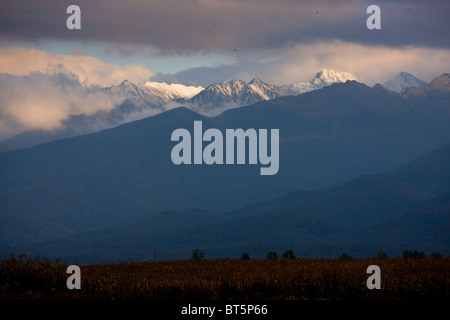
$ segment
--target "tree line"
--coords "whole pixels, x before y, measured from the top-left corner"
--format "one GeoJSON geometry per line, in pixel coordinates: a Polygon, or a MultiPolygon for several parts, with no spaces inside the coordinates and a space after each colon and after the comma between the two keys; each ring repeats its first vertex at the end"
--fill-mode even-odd
{"type": "MultiPolygon", "coordinates": [[[[425,253],[416,249],[414,250],[404,250],[402,253],[402,257],[406,259],[423,259],[427,258],[425,253]]],[[[197,248],[192,251],[191,260],[201,260],[205,259],[205,253],[197,248]]],[[[291,259],[296,258],[293,250],[289,249],[282,253],[282,258],[286,258],[291,259]]],[[[383,250],[378,250],[376,256],[377,259],[381,259],[388,258],[388,254],[383,250]]],[[[277,259],[278,255],[276,251],[269,251],[266,255],[266,259],[277,259]]],[[[430,254],[430,258],[442,258],[442,254],[435,251],[430,254]]],[[[244,252],[240,258],[242,260],[250,260],[251,258],[248,252],[244,252]]],[[[348,254],[344,252],[338,259],[353,259],[353,257],[348,254]]]]}

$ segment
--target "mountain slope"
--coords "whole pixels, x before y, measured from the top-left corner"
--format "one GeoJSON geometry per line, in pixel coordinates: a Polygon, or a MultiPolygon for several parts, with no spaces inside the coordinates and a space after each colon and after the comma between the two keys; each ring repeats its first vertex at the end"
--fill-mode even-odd
{"type": "Polygon", "coordinates": [[[427,154],[408,164],[382,174],[357,178],[339,186],[323,190],[304,192],[295,192],[275,200],[250,206],[230,213],[218,214],[205,211],[165,212],[131,225],[81,234],[68,238],[36,245],[15,248],[23,252],[86,262],[99,262],[147,260],[152,258],[152,253],[156,251],[161,259],[189,258],[190,251],[194,248],[205,250],[208,258],[219,257],[239,257],[245,250],[253,256],[263,257],[268,251],[293,249],[298,257],[326,257],[332,248],[334,255],[346,252],[352,255],[373,256],[380,248],[398,257],[404,249],[414,248],[428,252],[439,251],[445,255],[450,254],[450,238],[447,231],[450,225],[450,144],[427,154]]]}
{"type": "MultiPolygon", "coordinates": [[[[283,97],[227,111],[213,118],[203,116],[184,108],[175,109],[155,116],[96,133],[57,141],[27,149],[0,154],[0,241],[2,245],[23,244],[28,242],[52,240],[81,232],[131,223],[164,211],[180,211],[199,208],[215,212],[230,211],[254,203],[276,198],[294,190],[310,190],[338,184],[363,174],[374,174],[404,163],[431,149],[450,142],[450,100],[447,95],[433,94],[419,98],[407,98],[379,86],[372,88],[353,80],[296,96],[283,97]],[[260,176],[260,165],[174,165],[171,161],[171,151],[176,142],[170,141],[174,129],[185,128],[192,132],[195,120],[203,121],[203,129],[216,128],[222,131],[233,128],[280,129],[280,170],[274,176],[260,176]]],[[[346,221],[336,218],[334,224],[357,223],[357,215],[351,214],[346,221]]],[[[305,209],[289,207],[285,212],[305,209]]],[[[391,190],[398,191],[398,184],[393,184],[391,190]]],[[[364,223],[373,221],[367,218],[364,223]]]]}
{"type": "Polygon", "coordinates": [[[252,205],[236,211],[227,213],[231,216],[253,216],[267,213],[284,212],[290,210],[302,210],[314,213],[319,217],[349,230],[357,230],[363,226],[391,218],[396,214],[411,207],[415,203],[450,192],[450,144],[444,147],[426,154],[409,163],[398,168],[378,175],[365,175],[338,186],[316,191],[301,191],[293,192],[274,200],[252,205]]]}
{"type": "Polygon", "coordinates": [[[185,106],[192,110],[193,110],[214,115],[214,111],[219,110],[223,111],[225,109],[251,104],[265,99],[267,96],[265,92],[260,90],[255,91],[251,85],[241,80],[233,80],[222,83],[210,85],[204,90],[192,98],[186,101],[180,101],[185,106]]]}
{"type": "Polygon", "coordinates": [[[148,81],[143,84],[135,84],[125,79],[120,85],[104,88],[103,91],[111,95],[115,101],[123,101],[117,104],[112,110],[106,111],[99,111],[93,114],[89,115],[82,114],[78,115],[70,115],[69,118],[61,122],[61,127],[51,131],[39,130],[29,130],[0,143],[0,153],[7,151],[30,147],[52,141],[96,132],[105,129],[112,128],[125,123],[145,118],[166,111],[165,106],[168,102],[177,99],[186,99],[190,98],[201,91],[203,87],[186,86],[179,84],[171,84],[152,82],[148,81]]]}
{"type": "Polygon", "coordinates": [[[407,89],[411,88],[422,87],[427,85],[428,84],[424,81],[419,79],[414,76],[413,75],[406,72],[401,72],[396,76],[388,81],[384,83],[384,86],[390,90],[399,93],[404,93],[407,89]]]}
{"type": "Polygon", "coordinates": [[[450,228],[450,193],[444,194],[419,203],[392,219],[375,224],[365,228],[360,237],[364,241],[368,247],[379,248],[389,248],[391,254],[395,254],[400,255],[403,250],[410,250],[419,248],[420,251],[425,251],[428,255],[432,252],[439,252],[445,256],[448,256],[450,252],[450,236],[448,232],[450,228]]]}
{"type": "Polygon", "coordinates": [[[339,72],[327,69],[323,69],[317,73],[313,79],[308,82],[304,83],[295,83],[289,86],[291,88],[299,93],[309,92],[310,91],[319,89],[325,87],[323,86],[328,86],[334,83],[344,83],[348,81],[355,81],[357,80],[356,76],[351,73],[347,72],[339,72]]]}
{"type": "Polygon", "coordinates": [[[221,83],[211,85],[190,99],[180,99],[173,105],[182,105],[190,109],[205,115],[212,116],[218,115],[226,110],[251,104],[260,101],[273,99],[284,96],[296,95],[315,90],[328,86],[334,83],[343,83],[349,80],[354,80],[357,78],[350,73],[344,72],[339,72],[324,69],[318,72],[315,77],[311,81],[304,83],[297,83],[287,86],[280,86],[270,85],[257,78],[254,79],[247,83],[241,80],[232,80],[221,83]]]}
{"type": "Polygon", "coordinates": [[[293,84],[289,86],[280,86],[270,85],[256,78],[248,83],[241,80],[233,80],[218,84],[212,84],[207,88],[155,82],[148,81],[143,84],[135,84],[125,79],[120,85],[104,88],[103,91],[111,95],[114,99],[124,101],[109,111],[99,111],[92,115],[72,115],[66,120],[61,122],[61,128],[50,131],[38,130],[27,131],[0,143],[0,153],[7,151],[33,146],[52,141],[100,131],[108,128],[112,128],[121,124],[141,119],[184,105],[190,109],[205,115],[212,116],[219,114],[228,109],[247,105],[264,100],[269,100],[288,95],[295,95],[322,88],[333,83],[339,83],[356,79],[352,74],[348,73],[329,70],[321,70],[311,82],[293,84]]]}
{"type": "Polygon", "coordinates": [[[405,96],[411,98],[419,98],[433,96],[437,97],[448,94],[450,91],[450,73],[445,73],[438,77],[434,78],[430,83],[425,86],[417,88],[410,88],[405,92],[405,96]]]}
{"type": "Polygon", "coordinates": [[[134,104],[140,107],[162,108],[166,103],[174,99],[181,99],[179,98],[189,99],[200,92],[205,88],[201,87],[186,86],[179,84],[172,84],[160,83],[148,81],[143,84],[139,84],[137,85],[125,80],[118,86],[109,87],[104,89],[107,93],[118,96],[122,96],[130,100],[134,104]]]}

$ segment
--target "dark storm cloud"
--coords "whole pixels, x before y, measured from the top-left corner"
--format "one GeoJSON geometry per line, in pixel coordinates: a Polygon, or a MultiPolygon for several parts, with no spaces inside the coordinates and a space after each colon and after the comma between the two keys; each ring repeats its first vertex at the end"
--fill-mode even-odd
{"type": "Polygon", "coordinates": [[[248,0],[190,0],[176,1],[172,0],[94,1],[83,0],[66,1],[37,0],[33,1],[15,0],[17,1],[2,1],[0,5],[0,38],[7,41],[59,39],[109,43],[111,49],[116,47],[119,53],[124,47],[129,54],[135,44],[138,49],[143,45],[152,47],[151,54],[165,55],[242,49],[275,48],[317,40],[325,41],[337,40],[375,45],[402,46],[409,45],[446,48],[450,47],[450,23],[448,17],[450,6],[449,0],[421,1],[379,1],[345,0],[340,1],[248,0]],[[72,3],[81,7],[82,30],[67,30],[66,25],[66,7],[72,3]],[[381,30],[367,30],[366,25],[366,9],[371,3],[381,6],[381,30]]]}

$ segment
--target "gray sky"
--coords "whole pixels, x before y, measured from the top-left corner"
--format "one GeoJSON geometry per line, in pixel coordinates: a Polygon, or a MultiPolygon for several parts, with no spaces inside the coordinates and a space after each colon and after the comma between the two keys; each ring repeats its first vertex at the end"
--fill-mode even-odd
{"type": "Polygon", "coordinates": [[[0,34],[3,39],[31,41],[53,39],[107,43],[126,54],[133,54],[132,45],[152,46],[151,54],[190,54],[206,51],[248,50],[282,48],[288,45],[320,40],[339,40],[374,45],[403,46],[408,45],[432,47],[449,48],[450,44],[449,1],[373,1],[339,0],[328,1],[268,0],[158,0],[146,1],[140,0],[124,1],[120,0],[94,1],[89,0],[67,1],[35,0],[31,1],[15,0],[0,3],[0,34]],[[66,15],[65,10],[69,4],[78,4],[82,11],[82,30],[75,32],[65,28],[66,15]],[[376,4],[380,6],[382,14],[382,32],[369,31],[364,24],[367,18],[366,9],[370,4],[376,4]]]}
{"type": "Polygon", "coordinates": [[[175,82],[206,86],[212,83],[238,78],[249,81],[256,76],[271,84],[286,84],[309,81],[321,68],[354,73],[361,82],[372,85],[378,82],[383,83],[402,71],[407,71],[426,81],[450,71],[450,0],[381,1],[341,0],[326,1],[272,0],[135,0],[128,1],[104,0],[53,1],[49,0],[16,1],[0,1],[0,76],[0,85],[4,98],[0,105],[0,138],[26,128],[51,128],[71,112],[86,111],[82,104],[97,98],[103,101],[90,112],[111,107],[111,103],[88,92],[83,92],[84,87],[116,85],[125,79],[136,82],[153,81],[175,82]],[[54,81],[53,75],[59,72],[79,80],[82,86],[72,86],[79,95],[62,110],[57,105],[61,99],[54,98],[54,104],[36,90],[18,90],[32,85],[37,81],[52,88],[52,94],[67,99],[67,92],[61,92],[64,88],[52,85],[54,81]],[[60,115],[50,121],[27,118],[26,114],[42,114],[34,107],[30,110],[23,101],[40,101],[42,106],[53,105],[60,115]],[[68,30],[66,7],[76,3],[81,9],[81,30],[68,30]],[[367,7],[374,4],[381,8],[381,30],[370,30],[366,27],[367,7]],[[25,91],[29,95],[20,99],[14,97],[23,96],[25,91]],[[43,79],[33,73],[45,75],[43,79]]]}
{"type": "MultiPolygon", "coordinates": [[[[296,75],[283,73],[280,78],[272,75],[281,72],[276,66],[291,64],[297,69],[300,59],[314,59],[313,66],[322,64],[324,68],[336,68],[349,67],[330,61],[330,55],[340,55],[339,48],[330,45],[325,48],[331,51],[319,52],[312,49],[323,44],[340,43],[345,53],[350,45],[358,45],[360,49],[373,48],[380,54],[380,48],[408,52],[409,61],[418,62],[409,55],[419,53],[407,50],[419,48],[427,50],[432,58],[450,49],[450,0],[408,1],[318,0],[314,1],[282,0],[129,0],[89,0],[67,1],[36,0],[32,1],[16,0],[0,2],[0,43],[4,45],[38,49],[54,53],[76,53],[94,56],[103,61],[121,64],[145,64],[158,79],[188,81],[204,85],[215,80],[219,81],[239,76],[257,76],[269,81],[288,82],[309,80],[318,70],[308,70],[296,75]],[[66,8],[71,4],[77,4],[81,9],[81,30],[67,30],[66,25],[66,8]],[[381,30],[369,30],[366,26],[367,15],[366,10],[370,4],[377,4],[381,10],[381,30]],[[317,56],[311,57],[304,55],[305,50],[317,56]],[[294,60],[292,54],[297,54],[299,58],[294,60]]],[[[382,54],[376,62],[380,68],[395,71],[421,72],[417,76],[430,80],[441,66],[441,61],[423,61],[430,64],[428,73],[417,68],[413,70],[394,70],[387,59],[392,59],[392,50],[384,60],[382,54]]],[[[358,57],[355,57],[353,70],[339,70],[361,74],[361,78],[371,83],[388,80],[365,74],[358,57]]],[[[400,67],[409,65],[400,62],[400,67]]]]}

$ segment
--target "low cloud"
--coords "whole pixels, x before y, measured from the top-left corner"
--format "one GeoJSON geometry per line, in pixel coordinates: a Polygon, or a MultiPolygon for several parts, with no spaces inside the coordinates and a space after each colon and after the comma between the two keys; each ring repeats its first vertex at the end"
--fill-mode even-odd
{"type": "Polygon", "coordinates": [[[123,98],[113,97],[103,92],[102,88],[106,86],[117,85],[125,79],[136,82],[142,82],[148,80],[152,74],[146,67],[136,65],[120,66],[106,63],[91,57],[76,55],[57,55],[35,50],[26,50],[19,48],[0,49],[0,140],[6,139],[24,131],[32,129],[54,130],[60,127],[62,121],[67,119],[71,115],[85,114],[89,115],[101,110],[107,111],[123,101],[123,98]]]}
{"type": "Polygon", "coordinates": [[[24,131],[34,129],[53,130],[61,127],[61,120],[66,120],[69,115],[85,114],[89,115],[101,110],[110,110],[120,101],[101,91],[100,87],[86,87],[80,84],[75,78],[71,78],[64,74],[58,74],[48,75],[37,72],[24,76],[0,75],[0,94],[2,98],[0,102],[0,140],[5,139],[24,131]]]}
{"type": "Polygon", "coordinates": [[[26,50],[22,48],[4,48],[0,50],[0,74],[20,75],[28,75],[33,72],[39,72],[43,74],[48,74],[69,73],[77,77],[79,82],[86,86],[108,86],[120,84],[125,79],[136,83],[145,82],[152,76],[152,72],[144,65],[129,65],[121,66],[104,62],[96,58],[77,54],[71,55],[59,55],[37,50],[26,50]]]}

